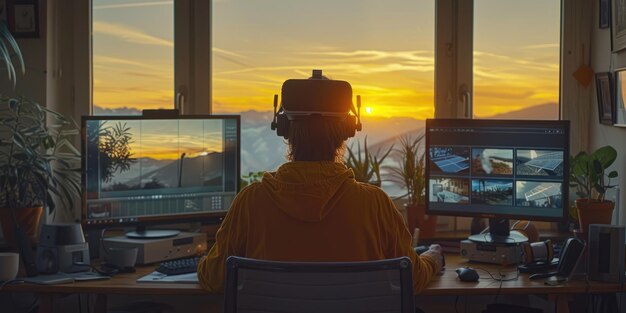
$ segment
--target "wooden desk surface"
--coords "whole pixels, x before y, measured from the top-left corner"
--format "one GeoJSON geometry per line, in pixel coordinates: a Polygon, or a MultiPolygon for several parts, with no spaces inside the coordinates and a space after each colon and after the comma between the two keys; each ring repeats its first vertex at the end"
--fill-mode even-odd
{"type": "MultiPolygon", "coordinates": [[[[555,286],[549,286],[544,284],[543,280],[529,280],[527,274],[520,274],[516,280],[502,281],[502,287],[500,291],[500,282],[489,278],[489,274],[481,270],[477,270],[481,278],[478,282],[461,282],[457,277],[455,269],[459,267],[469,266],[475,268],[482,268],[491,272],[494,276],[498,274],[500,266],[496,265],[479,263],[469,263],[457,255],[448,255],[446,259],[447,269],[433,280],[422,295],[475,295],[504,294],[577,294],[590,292],[599,293],[609,293],[618,292],[623,285],[594,282],[588,284],[582,279],[575,279],[563,285],[555,286]]],[[[3,291],[64,294],[73,293],[112,294],[174,295],[199,295],[212,298],[216,301],[223,301],[223,296],[219,294],[209,294],[202,290],[198,284],[136,283],[137,279],[154,271],[154,266],[137,267],[137,272],[130,274],[120,274],[109,280],[97,281],[88,281],[56,285],[44,285],[22,284],[4,286],[3,291]]],[[[502,270],[503,274],[508,273],[507,278],[515,276],[514,267],[509,267],[502,270]]]]}

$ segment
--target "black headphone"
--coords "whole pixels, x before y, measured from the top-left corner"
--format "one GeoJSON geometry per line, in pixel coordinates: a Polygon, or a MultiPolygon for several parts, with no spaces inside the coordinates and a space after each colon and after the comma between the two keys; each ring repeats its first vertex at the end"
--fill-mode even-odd
{"type": "Polygon", "coordinates": [[[361,97],[357,94],[357,105],[356,110],[352,102],[352,89],[348,82],[336,80],[330,80],[324,77],[321,70],[314,70],[311,79],[291,79],[284,82],[282,88],[282,102],[278,110],[278,95],[274,95],[274,117],[270,128],[276,131],[277,135],[287,139],[289,132],[291,121],[305,119],[334,119],[343,121],[343,134],[344,140],[355,136],[356,132],[363,130],[360,118],[361,97]]]}

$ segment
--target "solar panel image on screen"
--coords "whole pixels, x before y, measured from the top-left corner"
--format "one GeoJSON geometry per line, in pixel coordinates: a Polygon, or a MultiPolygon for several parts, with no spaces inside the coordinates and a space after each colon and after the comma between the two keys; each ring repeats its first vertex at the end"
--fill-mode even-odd
{"type": "Polygon", "coordinates": [[[434,173],[447,173],[464,174],[469,171],[469,149],[461,147],[431,147],[430,152],[430,170],[434,173]]]}
{"type": "Polygon", "coordinates": [[[425,176],[428,182],[426,189],[427,200],[426,209],[427,214],[456,216],[485,217],[492,219],[523,219],[547,221],[557,221],[565,219],[568,215],[569,175],[569,120],[522,120],[447,118],[426,119],[425,143],[426,159],[425,176]],[[450,189],[460,184],[452,184],[450,178],[468,182],[468,193],[450,189]],[[469,201],[462,200],[466,194],[469,201]]]}
{"type": "Polygon", "coordinates": [[[481,179],[472,179],[472,191],[471,202],[475,204],[500,205],[513,206],[513,180],[481,179]]]}
{"type": "Polygon", "coordinates": [[[516,206],[535,207],[560,208],[562,207],[562,183],[550,182],[519,181],[518,181],[516,182],[516,206]]]}
{"type": "Polygon", "coordinates": [[[472,173],[478,174],[495,175],[513,175],[513,149],[504,149],[482,148],[472,148],[472,173]]]}
{"type": "Polygon", "coordinates": [[[429,201],[433,202],[450,203],[469,203],[469,179],[451,178],[438,178],[429,180],[430,188],[430,192],[429,201]]]}
{"type": "Polygon", "coordinates": [[[562,151],[542,150],[526,150],[518,149],[516,153],[517,155],[516,162],[517,166],[516,175],[541,176],[548,176],[561,177],[563,173],[564,156],[562,151]]]}

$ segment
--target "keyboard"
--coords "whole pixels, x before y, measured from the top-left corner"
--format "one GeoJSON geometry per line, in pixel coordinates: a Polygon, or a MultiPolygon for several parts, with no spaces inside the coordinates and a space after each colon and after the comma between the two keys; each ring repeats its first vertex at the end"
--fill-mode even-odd
{"type": "Polygon", "coordinates": [[[191,257],[180,259],[162,262],[156,269],[156,271],[166,275],[175,275],[191,273],[196,272],[198,264],[201,258],[200,256],[194,256],[196,257],[191,257]]]}

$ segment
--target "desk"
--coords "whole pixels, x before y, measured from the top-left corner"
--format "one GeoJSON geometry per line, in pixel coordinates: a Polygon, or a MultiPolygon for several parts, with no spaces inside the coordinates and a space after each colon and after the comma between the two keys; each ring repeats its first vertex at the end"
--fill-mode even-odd
{"type": "MultiPolygon", "coordinates": [[[[567,312],[567,304],[566,300],[568,295],[591,293],[615,293],[620,291],[621,285],[592,282],[587,285],[585,281],[571,281],[564,285],[554,286],[546,286],[542,280],[534,281],[529,280],[527,274],[521,274],[517,280],[502,282],[502,287],[500,291],[500,282],[489,279],[482,279],[478,282],[460,282],[455,271],[456,267],[471,266],[477,268],[483,268],[494,274],[498,273],[499,265],[476,263],[468,263],[457,255],[450,255],[446,257],[447,269],[443,274],[436,277],[420,296],[435,295],[439,296],[462,295],[493,295],[497,294],[506,295],[548,294],[559,304],[559,312],[567,312]]],[[[96,295],[95,312],[106,312],[107,295],[184,295],[204,297],[211,303],[211,307],[220,308],[223,301],[223,294],[209,294],[202,290],[198,284],[137,283],[137,279],[152,272],[154,268],[153,266],[137,267],[137,272],[130,274],[120,274],[109,280],[80,282],[53,286],[24,284],[7,286],[0,292],[30,292],[39,294],[41,298],[40,312],[52,312],[52,300],[56,295],[81,293],[96,295]]],[[[479,271],[480,277],[489,277],[486,273],[479,271]]],[[[203,312],[213,312],[208,309],[203,312]]]]}

